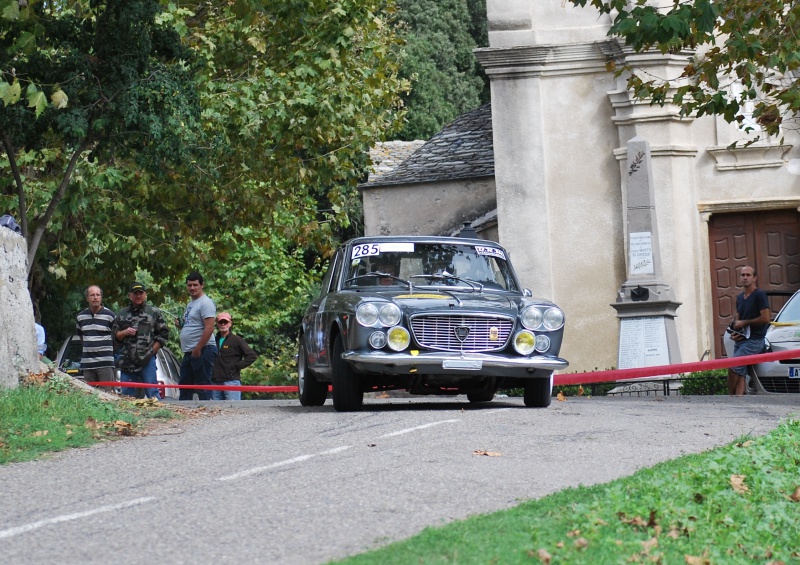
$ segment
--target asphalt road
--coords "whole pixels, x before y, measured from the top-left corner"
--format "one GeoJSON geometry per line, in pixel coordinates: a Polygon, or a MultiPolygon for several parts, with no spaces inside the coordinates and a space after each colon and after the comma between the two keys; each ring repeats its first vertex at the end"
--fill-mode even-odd
{"type": "Polygon", "coordinates": [[[512,506],[522,499],[536,498],[573,485],[603,483],[665,460],[719,446],[747,434],[760,435],[774,428],[785,416],[800,413],[800,398],[784,396],[729,397],[572,398],[541,410],[523,408],[520,399],[499,399],[479,406],[439,399],[370,400],[363,413],[335,413],[330,403],[320,408],[302,408],[294,401],[258,401],[224,404],[218,416],[174,423],[150,435],[57,454],[45,460],[0,466],[0,560],[4,564],[58,564],[247,563],[314,564],[353,554],[413,535],[425,527],[512,506]],[[498,456],[475,455],[476,451],[495,452],[498,456]]]}

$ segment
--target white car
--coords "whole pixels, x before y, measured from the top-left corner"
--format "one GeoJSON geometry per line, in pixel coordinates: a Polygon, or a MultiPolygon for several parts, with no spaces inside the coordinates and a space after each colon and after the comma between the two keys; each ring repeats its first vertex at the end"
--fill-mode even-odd
{"type": "MultiPolygon", "coordinates": [[[[747,394],[789,393],[800,393],[800,291],[797,291],[785,304],[769,327],[766,336],[767,347],[766,352],[774,352],[798,349],[798,358],[778,361],[759,363],[749,367],[747,382],[747,394]]],[[[734,342],[726,335],[724,340],[727,356],[732,356],[734,342]]]]}
{"type": "MultiPolygon", "coordinates": [[[[180,373],[180,363],[172,352],[167,347],[161,347],[156,355],[157,379],[159,386],[159,394],[161,398],[168,397],[174,399],[179,399],[179,389],[173,388],[164,388],[163,385],[173,385],[179,383],[180,373]]],[[[61,371],[74,377],[82,378],[80,362],[82,348],[80,339],[77,335],[73,335],[64,342],[60,348],[56,360],[56,367],[61,371]]],[[[120,381],[120,371],[116,368],[115,375],[115,380],[120,381]]],[[[121,389],[117,388],[113,391],[119,393],[121,389]]]]}

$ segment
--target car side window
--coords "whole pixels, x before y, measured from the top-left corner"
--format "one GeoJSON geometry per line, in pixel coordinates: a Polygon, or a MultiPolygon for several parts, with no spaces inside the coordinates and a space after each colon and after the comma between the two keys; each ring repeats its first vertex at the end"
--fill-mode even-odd
{"type": "Polygon", "coordinates": [[[334,256],[332,260],[329,272],[326,276],[326,282],[323,283],[323,291],[327,293],[336,291],[337,289],[342,263],[342,252],[340,249],[334,256]]]}

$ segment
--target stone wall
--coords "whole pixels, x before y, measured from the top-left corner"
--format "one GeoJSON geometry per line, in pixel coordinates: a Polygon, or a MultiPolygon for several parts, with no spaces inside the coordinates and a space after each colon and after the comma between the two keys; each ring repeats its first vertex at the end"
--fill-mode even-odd
{"type": "Polygon", "coordinates": [[[23,237],[6,228],[0,226],[0,387],[15,388],[18,384],[20,375],[38,371],[39,363],[32,305],[27,287],[27,246],[23,237]]]}

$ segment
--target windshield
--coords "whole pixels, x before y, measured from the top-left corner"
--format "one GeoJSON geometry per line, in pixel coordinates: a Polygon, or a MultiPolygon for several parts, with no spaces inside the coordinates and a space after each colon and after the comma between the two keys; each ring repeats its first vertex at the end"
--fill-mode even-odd
{"type": "Polygon", "coordinates": [[[504,251],[488,242],[484,245],[470,245],[441,243],[383,242],[356,245],[351,248],[349,261],[344,278],[344,288],[371,286],[408,286],[409,282],[415,286],[454,286],[476,289],[519,290],[504,251]]]}
{"type": "Polygon", "coordinates": [[[777,322],[785,322],[800,321],[800,293],[795,293],[785,305],[775,320],[777,322]]]}

